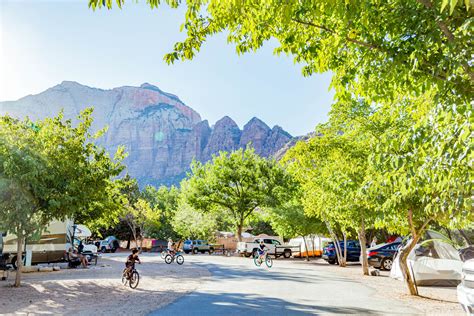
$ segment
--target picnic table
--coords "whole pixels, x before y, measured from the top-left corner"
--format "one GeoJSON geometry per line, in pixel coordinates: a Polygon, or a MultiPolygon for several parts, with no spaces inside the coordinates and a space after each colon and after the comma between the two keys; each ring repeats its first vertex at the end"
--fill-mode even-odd
{"type": "Polygon", "coordinates": [[[213,244],[209,246],[213,249],[213,253],[217,254],[221,254],[225,256],[231,256],[232,254],[232,250],[225,248],[225,245],[223,244],[213,244]]]}

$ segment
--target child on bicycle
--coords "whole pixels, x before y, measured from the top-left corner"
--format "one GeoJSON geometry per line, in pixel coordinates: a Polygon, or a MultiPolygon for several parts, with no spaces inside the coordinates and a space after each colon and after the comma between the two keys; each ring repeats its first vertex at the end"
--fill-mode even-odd
{"type": "Polygon", "coordinates": [[[263,261],[265,259],[266,249],[268,249],[264,243],[263,239],[262,241],[261,239],[260,244],[258,249],[259,259],[263,261]]]}
{"type": "Polygon", "coordinates": [[[175,244],[171,238],[169,238],[168,241],[168,253],[172,255],[172,256],[175,255],[175,250],[174,248],[175,244]]]}
{"type": "Polygon", "coordinates": [[[130,274],[135,268],[135,262],[139,262],[137,263],[141,264],[141,262],[138,256],[138,252],[140,252],[136,249],[133,249],[131,254],[127,257],[127,261],[126,261],[125,265],[128,270],[128,274],[130,275],[130,274]]]}

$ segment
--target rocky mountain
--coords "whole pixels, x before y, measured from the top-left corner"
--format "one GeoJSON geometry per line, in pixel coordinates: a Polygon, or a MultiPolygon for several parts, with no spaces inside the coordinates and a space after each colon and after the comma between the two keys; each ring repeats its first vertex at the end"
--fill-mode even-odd
{"type": "Polygon", "coordinates": [[[175,95],[162,91],[157,87],[146,83],[138,87],[127,86],[106,90],[85,86],[75,82],[65,81],[36,95],[30,95],[15,101],[0,102],[0,115],[7,114],[20,118],[27,116],[34,120],[56,115],[62,109],[66,118],[74,119],[83,108],[94,106],[94,118],[93,131],[108,126],[108,131],[98,142],[113,153],[119,145],[124,145],[129,153],[125,161],[129,174],[138,179],[141,185],[177,184],[185,175],[193,158],[204,162],[220,151],[229,151],[244,147],[250,142],[258,154],[266,157],[274,155],[290,141],[294,138],[277,125],[271,128],[258,118],[252,118],[241,130],[231,118],[226,116],[218,121],[211,128],[207,120],[202,120],[198,113],[186,105],[175,95]]]}

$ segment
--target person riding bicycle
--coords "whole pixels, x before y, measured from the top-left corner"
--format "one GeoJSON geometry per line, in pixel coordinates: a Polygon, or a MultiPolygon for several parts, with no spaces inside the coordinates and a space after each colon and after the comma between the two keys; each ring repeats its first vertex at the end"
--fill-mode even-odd
{"type": "Polygon", "coordinates": [[[141,262],[138,256],[138,252],[140,252],[136,249],[133,249],[131,254],[127,257],[127,261],[126,261],[125,265],[128,270],[128,274],[130,275],[130,274],[135,268],[135,262],[139,262],[137,263],[141,264],[141,262]]]}
{"type": "Polygon", "coordinates": [[[263,240],[261,240],[260,243],[258,250],[259,258],[260,260],[264,261],[266,253],[266,250],[268,250],[268,246],[267,248],[266,245],[265,245],[263,240]]]}
{"type": "Polygon", "coordinates": [[[170,255],[174,256],[175,254],[175,250],[174,248],[175,244],[172,239],[173,238],[169,238],[168,241],[168,251],[170,255]]]}

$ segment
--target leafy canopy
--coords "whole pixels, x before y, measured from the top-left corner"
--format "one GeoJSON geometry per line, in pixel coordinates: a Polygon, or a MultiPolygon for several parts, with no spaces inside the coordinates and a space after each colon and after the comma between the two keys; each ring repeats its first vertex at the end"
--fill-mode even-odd
{"type": "Polygon", "coordinates": [[[115,185],[113,180],[123,169],[121,162],[124,151],[120,148],[112,160],[106,151],[91,141],[100,137],[103,131],[93,135],[88,132],[92,123],[91,108],[81,112],[77,126],[73,126],[72,121],[63,119],[62,113],[54,118],[48,118],[34,123],[29,120],[20,121],[8,116],[0,117],[0,191],[4,197],[0,205],[0,229],[24,237],[30,236],[34,232],[42,231],[52,219],[64,219],[68,217],[99,216],[107,210],[119,207],[119,203],[114,192],[115,185]]]}
{"type": "MultiPolygon", "coordinates": [[[[175,44],[173,51],[164,57],[169,64],[179,60],[192,59],[200,50],[206,39],[218,33],[227,32],[227,42],[235,44],[238,54],[255,51],[272,39],[278,42],[275,54],[285,53],[293,56],[295,62],[303,64],[303,75],[330,71],[334,73],[332,84],[339,99],[348,98],[355,94],[373,101],[392,99],[397,93],[409,91],[421,94],[434,85],[439,89],[440,99],[472,100],[474,74],[472,67],[472,11],[469,0],[426,0],[360,1],[356,0],[344,1],[325,0],[295,1],[269,0],[262,1],[248,0],[188,0],[186,4],[186,11],[181,29],[186,32],[186,39],[175,44]]],[[[110,9],[114,2],[121,8],[126,0],[89,0],[89,6],[95,9],[105,6],[110,9]]],[[[162,0],[146,0],[150,8],[158,8],[162,0]]],[[[174,8],[178,7],[181,1],[167,0],[167,4],[174,8]]]]}
{"type": "Polygon", "coordinates": [[[252,148],[248,147],[230,153],[222,152],[211,161],[205,164],[195,161],[191,164],[191,171],[182,188],[186,201],[192,206],[199,210],[208,211],[216,209],[229,213],[236,228],[241,232],[244,221],[258,208],[278,206],[294,191],[294,182],[285,170],[273,160],[263,158],[257,155],[252,148]]]}

